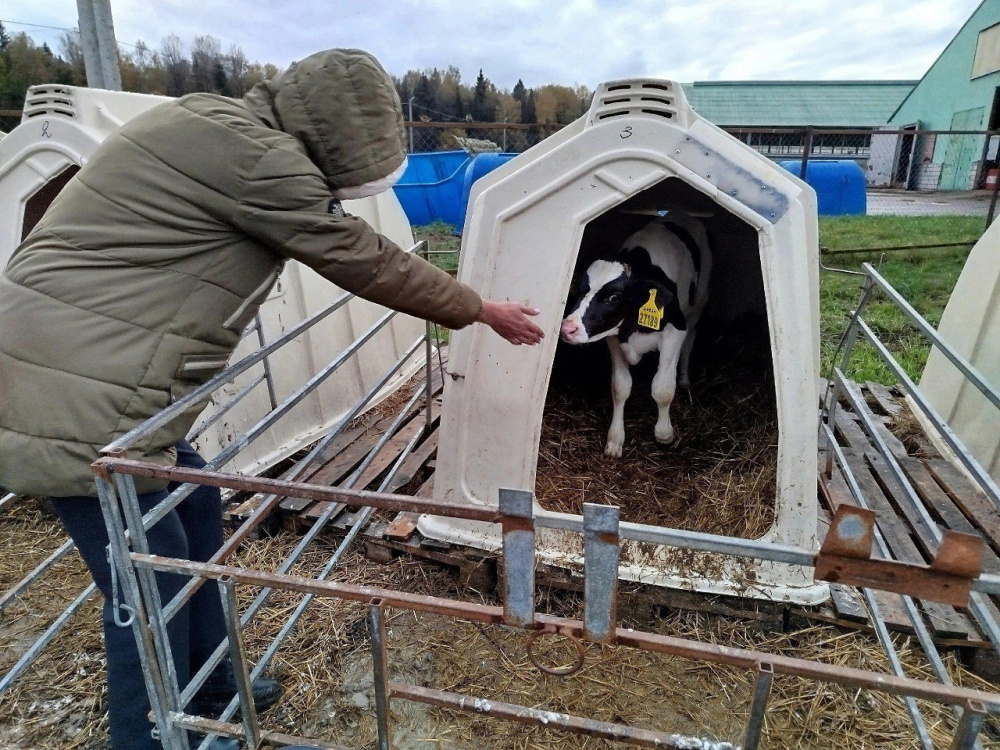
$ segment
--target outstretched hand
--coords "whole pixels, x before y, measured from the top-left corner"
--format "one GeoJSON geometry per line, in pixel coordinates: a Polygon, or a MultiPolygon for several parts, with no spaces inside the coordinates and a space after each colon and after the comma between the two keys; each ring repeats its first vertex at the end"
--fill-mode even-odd
{"type": "Polygon", "coordinates": [[[524,344],[533,345],[539,343],[544,337],[544,332],[527,317],[538,315],[540,310],[514,302],[499,302],[483,299],[482,308],[478,321],[489,326],[499,335],[510,343],[516,345],[524,344]]]}

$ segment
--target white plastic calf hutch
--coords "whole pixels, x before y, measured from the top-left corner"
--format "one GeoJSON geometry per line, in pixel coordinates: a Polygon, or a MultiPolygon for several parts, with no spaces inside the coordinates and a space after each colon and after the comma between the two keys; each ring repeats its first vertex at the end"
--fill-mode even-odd
{"type": "MultiPolygon", "coordinates": [[[[691,111],[679,85],[668,81],[639,79],[607,83],[599,86],[588,114],[476,183],[465,225],[460,277],[488,298],[516,300],[539,308],[546,339],[537,347],[513,347],[484,327],[474,326],[455,333],[450,348],[434,494],[438,499],[497,505],[499,488],[534,490],[543,413],[559,332],[573,277],[602,251],[614,250],[640,221],[681,209],[703,218],[711,237],[714,260],[709,308],[725,322],[754,309],[767,324],[777,406],[778,434],[774,523],[763,540],[812,548],[816,545],[817,497],[818,244],[815,193],[805,184],[691,111]]],[[[827,585],[814,582],[808,568],[719,557],[710,565],[691,565],[661,546],[624,542],[619,573],[623,579],[700,591],[815,604],[827,598],[827,585]]],[[[419,520],[419,530],[430,538],[490,550],[501,547],[498,526],[426,516],[419,520]]],[[[577,569],[583,564],[579,537],[541,527],[537,532],[540,562],[577,569]]]]}
{"type": "MultiPolygon", "coordinates": [[[[21,124],[0,141],[0,269],[66,183],[108,136],[126,121],[169,99],[163,97],[54,85],[29,88],[21,124]]],[[[245,473],[259,473],[312,442],[329,430],[423,333],[423,324],[414,318],[398,315],[342,367],[241,453],[225,468],[245,473]]],[[[384,308],[355,298],[268,359],[275,398],[280,402],[335,357],[385,313],[384,308]]],[[[290,260],[259,312],[263,340],[272,341],[289,328],[327,306],[344,292],[301,264],[290,260]]],[[[272,409],[266,381],[260,383],[242,401],[201,435],[195,443],[207,458],[213,457],[272,409]]],[[[345,202],[346,210],[367,220],[379,231],[405,248],[414,244],[410,226],[392,190],[372,198],[345,202]]],[[[219,391],[203,417],[207,420],[230,398],[262,375],[259,364],[219,391]]],[[[405,367],[372,401],[373,405],[399,387],[421,363],[416,355],[412,365],[405,367]]],[[[261,346],[257,333],[252,333],[243,339],[233,358],[233,362],[261,346]]]]}

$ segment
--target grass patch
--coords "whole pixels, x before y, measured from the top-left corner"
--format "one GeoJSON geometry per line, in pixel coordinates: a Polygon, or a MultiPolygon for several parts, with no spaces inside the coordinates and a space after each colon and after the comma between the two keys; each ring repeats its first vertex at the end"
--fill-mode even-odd
{"type": "MultiPolygon", "coordinates": [[[[820,244],[833,250],[938,243],[975,239],[983,232],[983,217],[947,216],[913,217],[889,216],[861,216],[857,217],[820,217],[820,244]]],[[[931,324],[936,326],[963,267],[970,247],[892,252],[886,254],[881,267],[882,273],[931,324]]],[[[825,375],[829,373],[835,349],[859,297],[862,283],[861,277],[822,271],[820,283],[821,371],[825,375]]],[[[918,380],[926,361],[929,348],[925,340],[908,322],[893,304],[876,295],[869,304],[865,318],[886,344],[909,375],[918,380]]],[[[430,225],[413,228],[417,240],[428,240],[431,250],[454,252],[430,257],[433,263],[446,270],[457,269],[462,238],[454,236],[452,225],[436,222],[430,225]]],[[[847,375],[858,381],[871,380],[887,384],[896,380],[869,345],[859,344],[856,348],[847,375]]],[[[878,265],[880,252],[868,254],[825,257],[825,265],[859,272],[864,261],[878,265]]]]}
{"type": "Polygon", "coordinates": [[[426,240],[431,251],[435,253],[448,253],[432,255],[430,259],[433,264],[444,270],[452,270],[457,269],[459,260],[459,253],[461,246],[461,237],[454,234],[455,229],[453,225],[440,221],[436,221],[428,225],[413,227],[414,238],[418,241],[426,240]]]}
{"type": "MultiPolygon", "coordinates": [[[[929,244],[978,238],[983,229],[983,218],[953,216],[927,217],[865,216],[861,217],[822,217],[819,224],[821,245],[834,249],[929,244]]],[[[967,258],[970,247],[887,253],[881,267],[882,274],[932,325],[936,326],[967,258]]],[[[821,373],[829,374],[835,349],[859,298],[863,277],[820,271],[821,373]]],[[[911,377],[918,380],[930,349],[926,341],[909,323],[895,305],[876,294],[867,307],[865,318],[911,377]]],[[[869,345],[858,344],[846,375],[857,381],[871,380],[889,385],[896,380],[869,345]]],[[[825,256],[824,265],[856,271],[867,261],[877,266],[881,254],[825,256]]]]}

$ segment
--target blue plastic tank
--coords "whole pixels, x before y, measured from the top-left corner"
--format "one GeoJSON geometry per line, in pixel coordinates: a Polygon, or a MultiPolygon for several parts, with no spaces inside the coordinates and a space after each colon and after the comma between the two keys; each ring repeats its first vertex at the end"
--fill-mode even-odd
{"type": "MultiPolygon", "coordinates": [[[[809,159],[804,180],[816,191],[819,215],[829,216],[840,215],[864,215],[866,211],[866,182],[865,173],[858,164],[850,160],[809,159]]],[[[779,166],[799,177],[802,162],[797,160],[779,161],[779,166]]]]}
{"type": "Polygon", "coordinates": [[[438,220],[455,226],[458,233],[462,231],[473,182],[518,155],[513,153],[500,153],[480,154],[471,158],[463,150],[415,154],[409,155],[407,168],[394,190],[411,225],[425,225],[438,220]]]}
{"type": "Polygon", "coordinates": [[[494,170],[517,156],[517,153],[490,153],[488,154],[478,154],[466,168],[462,188],[460,217],[456,225],[456,232],[460,234],[463,230],[465,219],[473,185],[476,180],[494,170]]]}
{"type": "Polygon", "coordinates": [[[465,151],[447,151],[409,155],[407,169],[393,189],[411,225],[424,225],[438,220],[458,226],[464,218],[464,208],[461,203],[464,177],[467,166],[473,161],[465,151]]]}

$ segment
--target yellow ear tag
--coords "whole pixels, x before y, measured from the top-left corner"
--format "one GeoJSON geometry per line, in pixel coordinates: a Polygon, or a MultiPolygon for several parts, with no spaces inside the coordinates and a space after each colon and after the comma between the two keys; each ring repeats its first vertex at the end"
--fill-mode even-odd
{"type": "Polygon", "coordinates": [[[656,295],[657,289],[650,289],[649,300],[640,308],[638,318],[638,326],[654,330],[659,331],[661,327],[661,322],[664,314],[664,310],[656,305],[656,295]]]}

